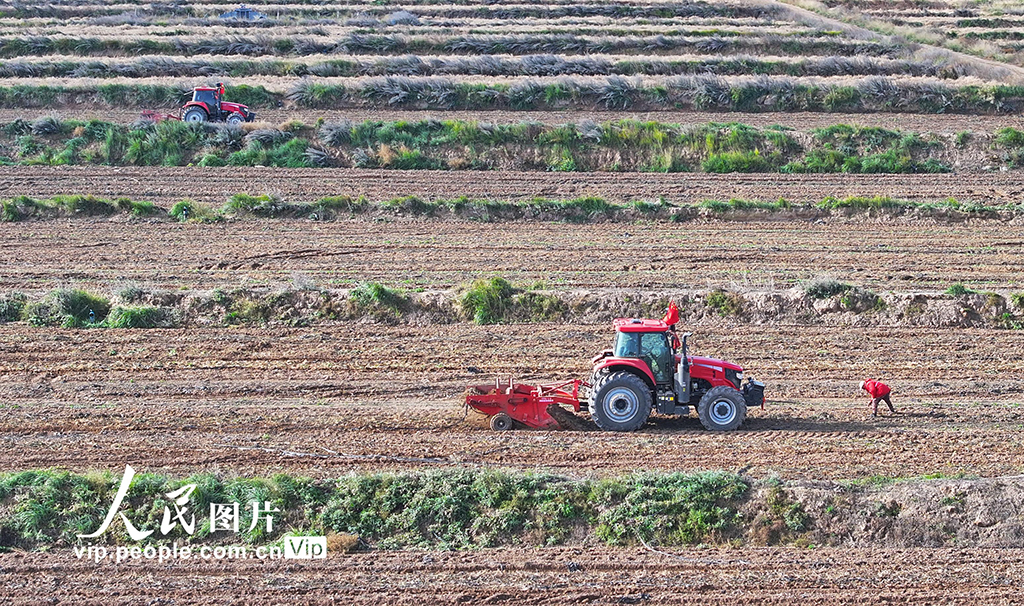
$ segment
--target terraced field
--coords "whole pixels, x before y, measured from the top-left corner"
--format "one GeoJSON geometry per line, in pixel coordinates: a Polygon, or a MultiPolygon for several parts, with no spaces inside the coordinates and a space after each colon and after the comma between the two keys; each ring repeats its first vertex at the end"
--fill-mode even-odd
{"type": "MultiPolygon", "coordinates": [[[[672,1],[419,2],[290,0],[257,6],[268,18],[252,22],[222,20],[232,2],[135,5],[112,0],[73,1],[0,6],[0,603],[51,600],[405,603],[789,603],[1014,603],[1021,575],[1022,369],[1024,137],[1021,9],[1009,2],[672,1]],[[736,433],[707,433],[696,418],[655,416],[637,432],[491,430],[462,406],[466,386],[513,376],[530,383],[587,377],[590,356],[610,344],[608,317],[659,313],[670,296],[679,299],[694,352],[735,361],[768,385],[768,400],[736,433]],[[323,561],[92,562],[76,556],[77,533],[100,517],[124,464],[178,485],[191,475],[207,490],[219,481],[289,510],[282,524],[350,542],[323,561]],[[140,120],[144,108],[173,113],[191,87],[223,82],[228,100],[250,104],[258,119],[240,126],[140,120]],[[892,384],[898,413],[872,418],[857,382],[873,375],[892,384]],[[497,324],[473,313],[464,293],[509,280],[497,324]],[[357,525],[338,499],[365,498],[357,525]],[[705,492],[719,480],[739,491],[726,497],[705,492]],[[387,535],[392,515],[403,520],[402,540],[387,535]],[[571,484],[587,503],[561,501],[571,484]]],[[[147,474],[133,486],[156,493],[164,480],[147,474]]]]}

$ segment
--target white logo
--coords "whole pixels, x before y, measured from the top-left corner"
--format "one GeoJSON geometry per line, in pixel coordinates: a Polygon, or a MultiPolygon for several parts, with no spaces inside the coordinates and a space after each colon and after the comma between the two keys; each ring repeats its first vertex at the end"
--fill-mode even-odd
{"type": "Polygon", "coordinates": [[[284,559],[322,559],[326,558],[327,548],[327,541],[325,536],[289,536],[284,538],[284,559]]]}
{"type": "MultiPolygon", "coordinates": [[[[161,523],[159,528],[162,535],[168,535],[179,523],[185,533],[191,536],[196,530],[196,515],[190,512],[189,503],[192,494],[197,488],[197,484],[188,484],[164,495],[170,500],[174,510],[173,514],[170,506],[165,506],[161,523]]],[[[118,515],[122,521],[130,538],[135,541],[141,541],[154,533],[156,529],[146,530],[137,528],[125,513],[120,511],[122,503],[127,495],[136,472],[130,465],[126,465],[124,474],[110,509],[99,528],[93,533],[76,535],[82,539],[96,538],[105,533],[118,515]]],[[[210,534],[220,531],[231,531],[235,533],[239,532],[240,505],[237,501],[232,503],[210,503],[210,534]]],[[[265,523],[266,533],[273,533],[273,514],[281,511],[269,501],[253,501],[248,504],[252,510],[251,521],[247,530],[254,531],[261,521],[265,523]]]]}

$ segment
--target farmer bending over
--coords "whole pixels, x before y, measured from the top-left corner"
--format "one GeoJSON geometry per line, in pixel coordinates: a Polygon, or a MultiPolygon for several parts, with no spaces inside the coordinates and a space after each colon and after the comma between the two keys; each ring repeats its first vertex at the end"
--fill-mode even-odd
{"type": "Polygon", "coordinates": [[[891,390],[884,382],[871,379],[860,382],[860,387],[872,396],[872,416],[877,416],[879,402],[883,401],[887,404],[890,411],[895,414],[895,410],[890,398],[891,390]]]}

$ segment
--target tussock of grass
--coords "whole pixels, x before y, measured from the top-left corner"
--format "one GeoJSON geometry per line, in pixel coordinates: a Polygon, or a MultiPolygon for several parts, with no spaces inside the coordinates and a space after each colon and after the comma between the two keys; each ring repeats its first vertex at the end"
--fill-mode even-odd
{"type": "Polygon", "coordinates": [[[112,328],[166,328],[175,326],[174,318],[168,310],[156,307],[136,306],[128,307],[114,307],[106,317],[105,326],[112,328]]]}
{"type": "Polygon", "coordinates": [[[110,302],[105,298],[81,290],[65,289],[59,289],[50,292],[39,302],[29,304],[24,310],[24,314],[29,323],[36,326],[48,326],[81,327],[100,326],[110,311],[110,302]]]}
{"type": "Polygon", "coordinates": [[[373,282],[368,282],[351,291],[350,297],[360,305],[366,308],[379,307],[383,307],[397,311],[406,303],[407,299],[399,293],[379,283],[373,282]]]}
{"type": "Polygon", "coordinates": [[[955,283],[946,289],[945,294],[956,297],[974,294],[978,294],[975,291],[967,287],[961,283],[955,283]]]}
{"type": "Polygon", "coordinates": [[[913,203],[903,202],[884,196],[876,196],[871,198],[854,196],[845,198],[839,198],[830,196],[819,202],[816,206],[821,209],[829,210],[846,209],[866,209],[871,210],[888,209],[892,209],[904,207],[913,207],[913,203]]]}
{"type": "Polygon", "coordinates": [[[705,296],[705,305],[719,315],[724,317],[737,315],[742,312],[744,305],[744,301],[742,297],[735,293],[718,289],[708,293],[705,296]]]}
{"type": "Polygon", "coordinates": [[[503,321],[512,306],[515,291],[508,281],[500,277],[494,277],[489,279],[481,279],[474,282],[469,286],[459,299],[461,310],[465,317],[470,318],[477,324],[494,324],[503,321]]]}
{"type": "Polygon", "coordinates": [[[169,216],[181,222],[190,222],[207,223],[219,221],[223,218],[220,214],[207,206],[187,199],[184,199],[174,204],[168,211],[169,216]]]}
{"type": "Polygon", "coordinates": [[[532,321],[558,321],[564,319],[568,312],[568,305],[559,297],[555,294],[534,292],[524,292],[516,297],[516,304],[523,309],[527,320],[532,321]]]}
{"type": "Polygon", "coordinates": [[[742,152],[728,152],[713,154],[703,161],[701,166],[704,171],[710,173],[731,173],[735,172],[748,173],[769,172],[776,166],[772,158],[765,157],[758,150],[742,152]]]}
{"type": "Polygon", "coordinates": [[[37,200],[24,196],[20,196],[7,200],[0,201],[0,221],[11,222],[34,218],[47,218],[85,216],[107,216],[120,212],[139,217],[155,215],[162,211],[150,202],[130,200],[126,198],[111,200],[89,195],[63,195],[44,200],[37,200]]]}
{"type": "Polygon", "coordinates": [[[812,298],[817,299],[824,299],[845,293],[853,288],[850,284],[844,283],[827,276],[819,276],[808,281],[803,284],[803,289],[806,294],[812,298]]]}
{"type": "Polygon", "coordinates": [[[293,210],[290,206],[285,204],[279,196],[267,194],[256,196],[243,193],[233,194],[220,212],[230,214],[248,214],[260,217],[273,217],[282,216],[286,210],[293,210]]]}
{"type": "Polygon", "coordinates": [[[17,292],[6,293],[0,296],[0,323],[17,321],[21,319],[27,303],[27,298],[23,293],[17,292]]]}
{"type": "Polygon", "coordinates": [[[350,309],[348,314],[353,317],[371,316],[378,322],[395,324],[402,316],[409,306],[409,300],[407,296],[382,284],[375,282],[366,282],[349,292],[350,309]]]}
{"type": "Polygon", "coordinates": [[[997,131],[995,142],[998,145],[1010,148],[1015,148],[1024,147],[1024,131],[1019,130],[1011,127],[1007,127],[997,131]]]}

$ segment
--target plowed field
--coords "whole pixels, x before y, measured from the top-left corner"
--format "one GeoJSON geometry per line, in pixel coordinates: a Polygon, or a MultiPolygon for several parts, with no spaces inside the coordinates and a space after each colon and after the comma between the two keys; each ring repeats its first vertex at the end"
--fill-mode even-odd
{"type": "Polygon", "coordinates": [[[953,282],[965,282],[984,289],[1017,290],[1024,265],[1024,245],[1018,225],[990,221],[947,223],[859,219],[813,222],[797,220],[696,221],[688,223],[629,224],[493,223],[394,219],[384,223],[365,219],[324,222],[279,219],[202,225],[117,218],[110,220],[71,220],[0,223],[0,290],[41,291],[67,283],[108,292],[131,280],[145,287],[180,290],[290,285],[298,273],[322,287],[345,287],[369,280],[403,288],[446,289],[486,275],[501,275],[522,285],[542,281],[552,288],[633,288],[651,290],[739,286],[782,288],[823,273],[880,291],[944,290],[953,282]]]}
{"type": "Polygon", "coordinates": [[[58,466],[79,470],[118,467],[126,462],[183,474],[204,470],[268,474],[282,469],[325,477],[349,471],[464,464],[551,470],[570,475],[618,474],[637,469],[746,469],[755,476],[840,479],[881,475],[912,476],[937,472],[1000,475],[1024,472],[1019,404],[1024,386],[1020,357],[1003,355],[1024,348],[1024,336],[1014,331],[969,330],[959,334],[923,329],[840,330],[807,327],[699,328],[694,351],[735,360],[768,384],[769,405],[753,413],[742,431],[717,435],[702,430],[696,418],[656,418],[644,431],[628,434],[593,432],[492,432],[460,407],[464,386],[513,375],[530,382],[584,376],[589,355],[610,343],[608,327],[583,325],[396,327],[329,325],[309,329],[79,330],[8,328],[1,355],[0,470],[58,466]],[[882,370],[895,388],[899,415],[871,418],[856,381],[882,370]]]}
{"type": "Polygon", "coordinates": [[[878,549],[813,549],[686,550],[663,554],[636,549],[582,548],[547,548],[536,550],[514,549],[448,553],[399,552],[346,555],[315,562],[242,560],[227,562],[183,561],[118,564],[76,560],[71,554],[0,554],[0,578],[13,605],[34,604],[43,595],[62,601],[137,603],[195,602],[250,603],[367,604],[662,604],[687,603],[718,604],[822,604],[957,603],[982,605],[1016,603],[1024,574],[1022,550],[878,549]]]}
{"type": "Polygon", "coordinates": [[[445,171],[341,169],[268,169],[260,167],[201,168],[68,166],[60,167],[5,167],[0,174],[0,197],[23,195],[38,197],[77,193],[109,197],[127,196],[168,206],[184,198],[220,205],[232,195],[241,192],[256,194],[276,193],[289,202],[310,201],[332,195],[364,195],[375,201],[414,194],[430,199],[448,199],[464,196],[505,200],[523,200],[535,197],[566,198],[589,195],[600,196],[612,201],[653,200],[663,196],[672,203],[694,202],[706,199],[727,200],[731,198],[774,201],[782,197],[792,202],[817,202],[828,196],[883,196],[912,201],[944,201],[951,197],[961,201],[994,204],[1016,204],[1024,193],[1024,176],[1020,171],[914,175],[883,174],[873,175],[828,174],[800,175],[775,174],[631,173],[578,173],[445,171]]]}

